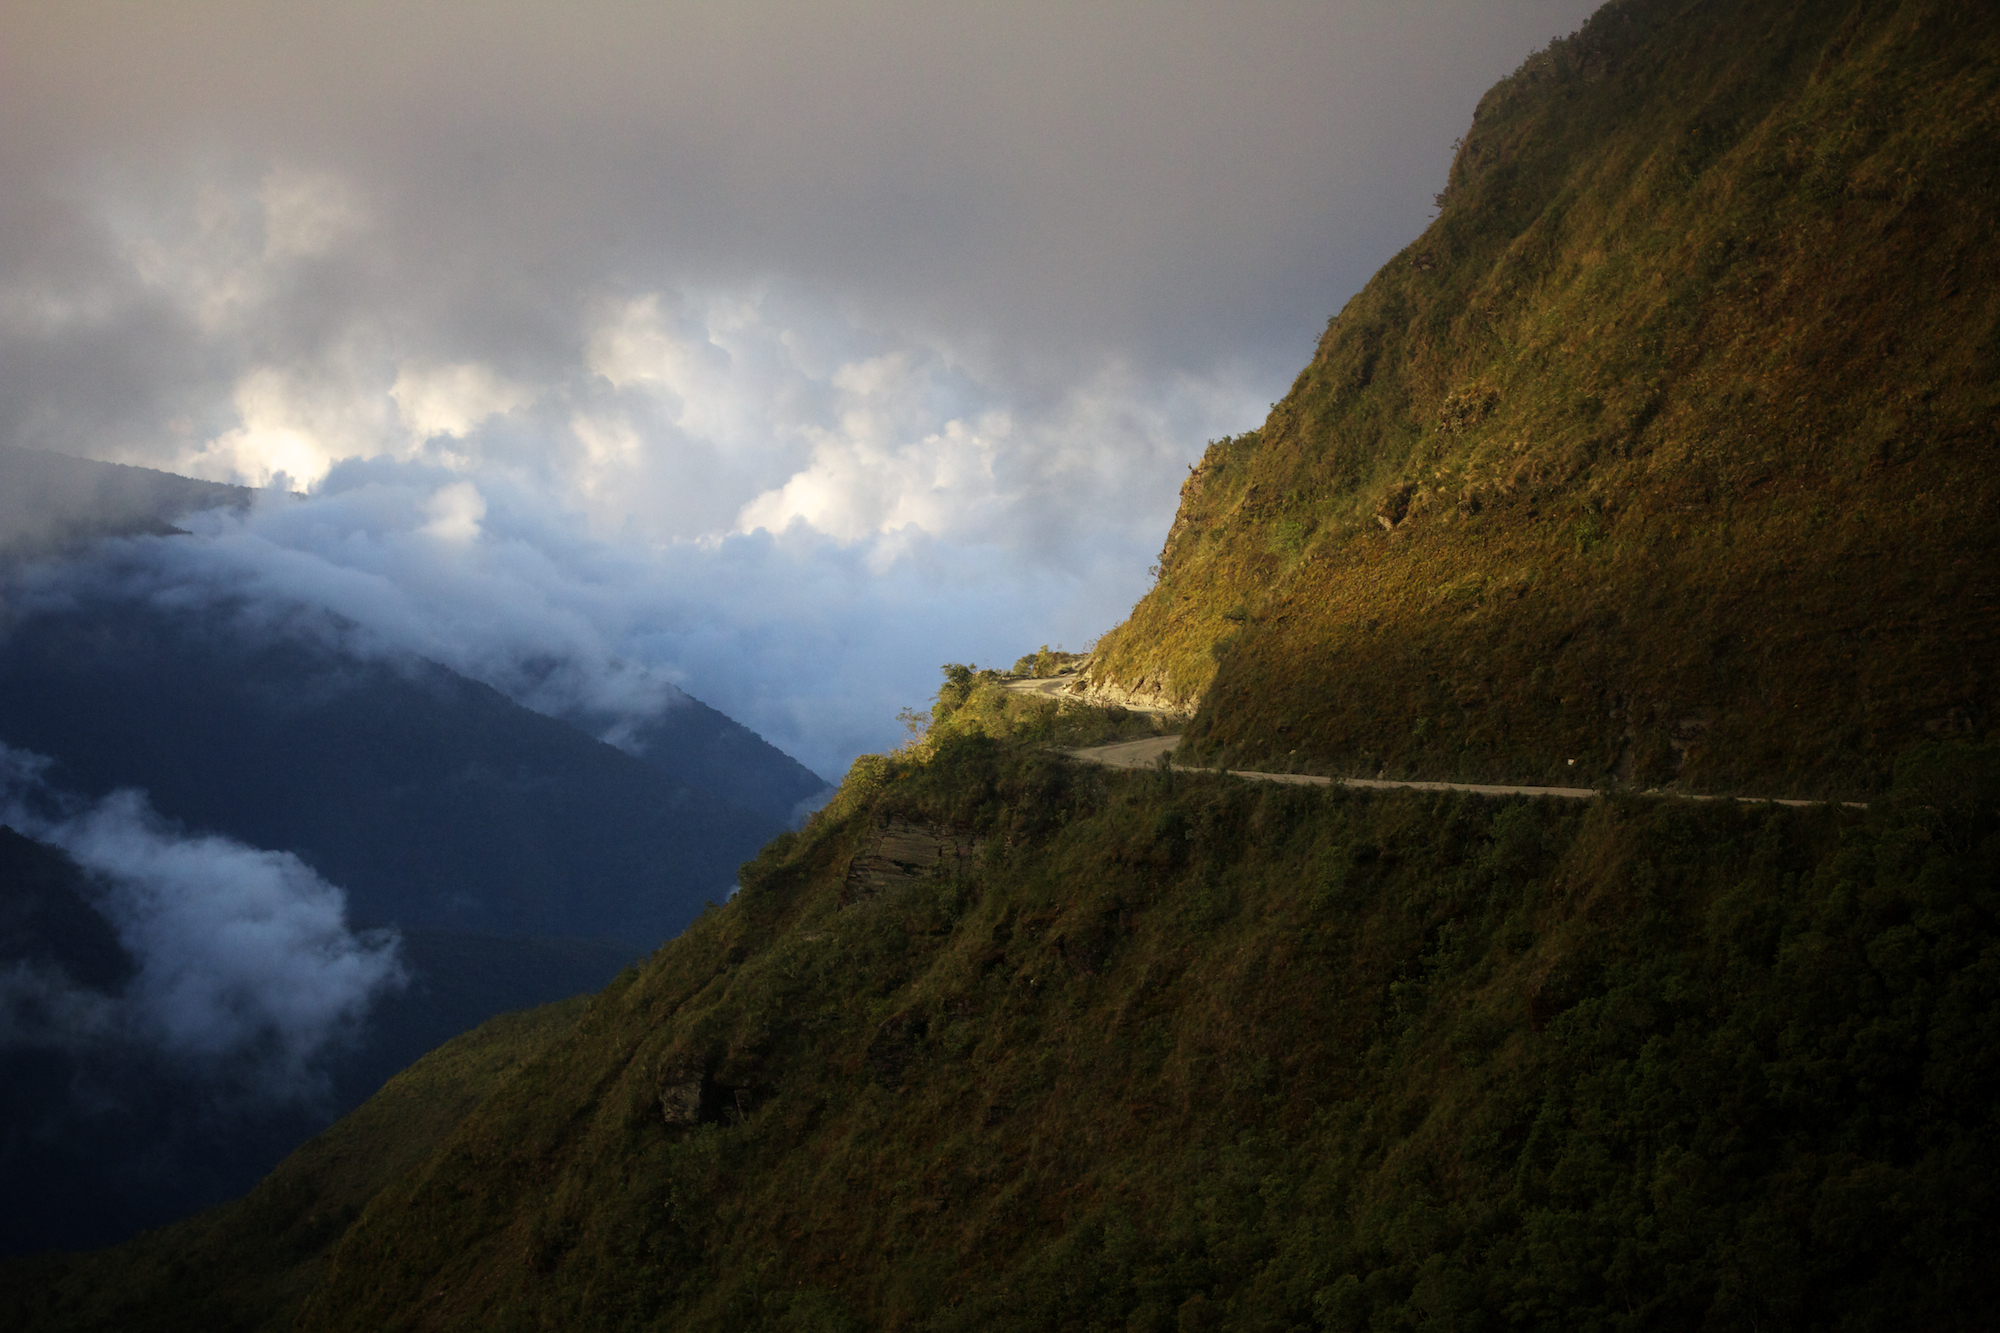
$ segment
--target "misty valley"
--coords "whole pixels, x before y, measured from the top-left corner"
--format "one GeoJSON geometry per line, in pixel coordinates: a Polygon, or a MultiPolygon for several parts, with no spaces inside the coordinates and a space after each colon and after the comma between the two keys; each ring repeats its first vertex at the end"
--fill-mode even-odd
{"type": "Polygon", "coordinates": [[[352,626],[292,605],[274,608],[202,589],[165,588],[144,542],[92,549],[92,537],[130,532],[172,542],[172,522],[203,503],[241,503],[241,494],[144,471],[5,450],[0,485],[15,502],[39,491],[35,525],[13,523],[0,654],[0,794],[8,828],[6,1246],[11,1251],[100,1246],[244,1192],[297,1145],[438,1043],[493,1016],[595,989],[732,890],[735,868],[827,788],[825,782],[726,717],[685,696],[625,726],[620,749],[597,739],[581,706],[569,721],[530,711],[487,686],[402,651],[356,649],[352,626]]]}

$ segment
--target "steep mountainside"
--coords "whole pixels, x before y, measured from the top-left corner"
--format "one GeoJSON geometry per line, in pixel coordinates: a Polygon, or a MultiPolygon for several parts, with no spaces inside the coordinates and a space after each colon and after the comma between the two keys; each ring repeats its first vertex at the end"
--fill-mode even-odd
{"type": "MultiPolygon", "coordinates": [[[[1564,803],[1287,787],[1202,775],[1089,771],[1054,756],[957,734],[916,757],[858,765],[832,807],[745,868],[743,891],[597,997],[578,1023],[441,1138],[404,1105],[424,1160],[368,1182],[354,1220],[277,1210],[316,1146],[238,1209],[96,1258],[0,1268],[1,1314],[19,1329],[212,1328],[216,1308],[234,1302],[239,1325],[320,1329],[1241,1329],[1451,1327],[1982,1329],[2000,1292],[1989,1257],[2000,1236],[2000,751],[1941,747],[1906,758],[1894,797],[1872,810],[1752,808],[1631,798],[1564,803]],[[294,1257],[229,1218],[265,1215],[297,1237],[294,1257]]],[[[397,1142],[395,1107],[382,1106],[369,1134],[397,1142]]]]}
{"type": "Polygon", "coordinates": [[[1804,795],[1862,795],[1881,788],[1900,749],[1924,736],[1983,735],[2000,723],[2000,559],[2000,251],[2000,22],[1987,4],[1620,0],[1488,93],[1453,162],[1436,221],[1333,319],[1306,369],[1261,429],[1213,444],[1186,484],[1155,587],[1098,649],[1097,678],[1197,704],[1187,752],[1258,769],[1543,781],[1558,778],[1804,795]]]}
{"type": "Polygon", "coordinates": [[[239,1325],[325,1330],[551,1328],[715,1330],[1985,1329],[2000,1292],[2000,745],[1992,740],[1995,266],[1988,239],[2000,181],[2000,17],[1971,4],[1626,0],[1493,90],[1457,157],[1437,224],[1351,303],[1263,429],[1216,445],[1188,482],[1157,587],[1093,658],[1096,677],[1198,704],[1186,750],[1238,764],[1868,794],[1866,808],[1709,802],[1614,791],[1574,802],[1248,782],[1218,773],[1086,769],[1044,743],[1118,719],[1057,715],[964,667],[949,667],[928,734],[898,754],[858,760],[830,805],[740,869],[741,890],[620,979],[445,1134],[406,1106],[423,1161],[361,1182],[359,1212],[276,1257],[218,1212],[174,1244],[0,1268],[0,1318],[24,1328],[213,1328],[220,1292],[185,1273],[234,1274],[239,1325]]]}

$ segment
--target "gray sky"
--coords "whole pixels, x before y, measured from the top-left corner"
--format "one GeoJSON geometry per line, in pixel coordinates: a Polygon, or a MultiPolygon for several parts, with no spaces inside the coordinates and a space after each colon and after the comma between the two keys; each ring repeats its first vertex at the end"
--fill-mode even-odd
{"type": "Polygon", "coordinates": [[[1484,89],[1589,11],[1574,0],[1192,5],[31,4],[5,0],[0,26],[0,441],[315,493],[308,505],[221,523],[183,573],[307,601],[337,596],[364,623],[499,682],[521,656],[556,650],[607,663],[600,679],[678,681],[829,774],[896,738],[895,706],[923,702],[942,660],[1008,660],[1044,641],[1080,644],[1117,621],[1143,589],[1186,462],[1212,437],[1254,426],[1302,365],[1327,317],[1424,224],[1456,138],[1484,89]]]}

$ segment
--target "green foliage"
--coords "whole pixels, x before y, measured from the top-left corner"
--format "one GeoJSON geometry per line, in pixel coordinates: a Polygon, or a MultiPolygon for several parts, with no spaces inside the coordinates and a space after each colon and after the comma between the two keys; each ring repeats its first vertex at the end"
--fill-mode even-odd
{"type": "Polygon", "coordinates": [[[1613,800],[1573,803],[1281,787],[1186,773],[1100,771],[959,731],[869,773],[868,799],[844,800],[745,868],[742,891],[605,993],[574,1028],[370,1203],[339,1242],[299,1320],[302,1328],[1225,1328],[1477,1326],[1972,1327],[2000,1294],[1985,1259],[2000,1231],[2000,818],[1942,837],[1927,783],[1991,757],[1950,750],[1911,759],[1893,799],[1868,812],[1613,800]],[[846,867],[887,826],[956,828],[976,846],[969,861],[855,898],[846,867]],[[663,1114],[672,1087],[702,1088],[700,1121],[663,1114]]]}
{"type": "Polygon", "coordinates": [[[1008,674],[1017,678],[1048,678],[1073,667],[1084,660],[1087,654],[1070,652],[1044,644],[1034,652],[1024,655],[1016,661],[1008,674]]]}
{"type": "Polygon", "coordinates": [[[1094,677],[1183,699],[1194,712],[1186,755],[1247,767],[1512,782],[1567,781],[1860,798],[1887,788],[1895,755],[1926,736],[1992,737],[2000,701],[2000,567],[1987,534],[2000,527],[2000,250],[2000,10],[1953,1],[1714,4],[1628,0],[1608,6],[1487,93],[1453,159],[1438,218],[1331,321],[1310,363],[1258,432],[1213,442],[1186,483],[1153,589],[1097,650],[1094,677]],[[1478,595],[1438,597],[1476,576],[1478,595]]]}
{"type": "Polygon", "coordinates": [[[1977,745],[1959,742],[1915,745],[1897,760],[1894,799],[1906,807],[1907,815],[1962,850],[1978,845],[2000,825],[2000,744],[1977,745]]]}
{"type": "MultiPolygon", "coordinates": [[[[912,745],[919,752],[930,742],[955,734],[976,734],[1007,741],[1067,747],[1089,746],[1161,733],[1163,721],[1113,705],[1101,705],[1009,688],[1008,678],[996,671],[949,663],[944,669],[945,678],[933,705],[927,730],[912,745]]],[[[1027,671],[1017,662],[1013,677],[1052,675],[1059,664],[1023,658],[1027,671]]]]}

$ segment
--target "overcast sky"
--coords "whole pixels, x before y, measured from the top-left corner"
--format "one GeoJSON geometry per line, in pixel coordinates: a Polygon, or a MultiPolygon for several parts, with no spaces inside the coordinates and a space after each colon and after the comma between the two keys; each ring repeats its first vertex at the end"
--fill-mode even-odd
{"type": "Polygon", "coordinates": [[[1077,647],[1121,619],[1145,586],[1185,468],[1210,438],[1255,426],[1302,366],[1327,318],[1422,225],[1481,92],[1590,10],[1577,0],[1290,4],[88,4],[2,3],[0,15],[0,441],[312,493],[211,527],[172,557],[182,576],[322,603],[502,686],[524,656],[573,654],[583,679],[673,681],[735,715],[827,775],[897,739],[896,707],[925,701],[945,660],[1007,661],[1045,641],[1077,647]]]}

